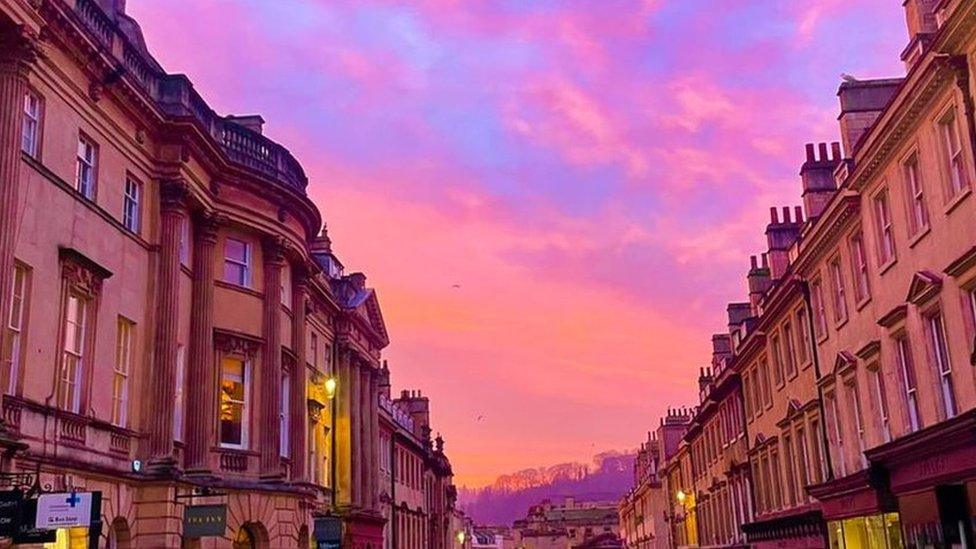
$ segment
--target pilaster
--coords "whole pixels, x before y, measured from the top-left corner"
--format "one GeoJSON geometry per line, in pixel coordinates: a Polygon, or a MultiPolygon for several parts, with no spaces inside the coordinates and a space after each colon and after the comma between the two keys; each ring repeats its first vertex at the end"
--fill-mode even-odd
{"type": "Polygon", "coordinates": [[[308,431],[302,420],[307,416],[307,392],[306,388],[307,368],[307,356],[306,337],[308,286],[307,272],[302,266],[297,265],[292,270],[292,339],[291,346],[296,358],[296,367],[292,373],[290,393],[292,398],[289,407],[292,426],[290,437],[291,481],[301,481],[306,480],[306,436],[308,431]]]}
{"type": "Polygon", "coordinates": [[[282,370],[281,363],[281,284],[282,268],[285,262],[283,241],[278,238],[268,238],[263,241],[264,268],[263,337],[265,342],[261,367],[261,409],[259,430],[260,434],[260,473],[262,480],[277,481],[283,478],[283,470],[280,457],[280,418],[282,370]]]}
{"type": "Polygon", "coordinates": [[[154,397],[150,404],[149,427],[149,440],[150,470],[163,474],[170,474],[176,465],[174,454],[173,419],[174,413],[178,335],[179,291],[179,272],[180,268],[179,249],[180,231],[186,215],[187,186],[182,180],[166,180],[160,184],[160,210],[161,220],[158,279],[156,304],[157,316],[154,368],[151,373],[150,384],[154,397]]]}
{"type": "Polygon", "coordinates": [[[215,441],[214,427],[216,423],[217,387],[213,340],[214,316],[214,290],[216,247],[220,221],[216,214],[207,213],[196,216],[193,228],[193,264],[190,348],[188,368],[187,407],[185,467],[188,474],[208,475],[212,468],[210,453],[215,441]]]}

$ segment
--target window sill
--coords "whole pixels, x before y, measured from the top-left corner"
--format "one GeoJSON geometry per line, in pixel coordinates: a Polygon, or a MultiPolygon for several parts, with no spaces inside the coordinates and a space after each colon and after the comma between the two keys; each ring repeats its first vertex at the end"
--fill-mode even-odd
{"type": "Polygon", "coordinates": [[[968,186],[963,190],[961,191],[947,203],[944,209],[944,214],[948,216],[950,214],[968,197],[972,194],[972,188],[968,186]]]}
{"type": "Polygon", "coordinates": [[[250,295],[261,299],[265,298],[263,293],[246,286],[242,286],[234,283],[218,279],[214,281],[215,286],[230,290],[236,291],[250,295]]]}
{"type": "Polygon", "coordinates": [[[806,370],[810,368],[813,364],[813,360],[807,360],[806,362],[801,365],[801,370],[806,370]]]}
{"type": "Polygon", "coordinates": [[[819,345],[820,344],[824,343],[825,341],[829,339],[829,332],[825,329],[824,328],[824,333],[820,335],[815,335],[816,339],[815,343],[819,345]]]}
{"type": "Polygon", "coordinates": [[[931,232],[931,225],[926,225],[918,230],[915,235],[912,236],[908,244],[909,248],[913,248],[927,235],[931,232]]]}
{"type": "Polygon", "coordinates": [[[841,319],[835,321],[834,330],[838,331],[842,328],[847,324],[849,320],[849,316],[846,316],[841,319]]]}
{"type": "Polygon", "coordinates": [[[871,302],[871,295],[867,295],[862,299],[855,304],[855,311],[859,312],[869,303],[871,302]]]}
{"type": "Polygon", "coordinates": [[[878,272],[879,276],[884,274],[894,266],[897,262],[897,258],[895,255],[879,267],[878,272]]]}

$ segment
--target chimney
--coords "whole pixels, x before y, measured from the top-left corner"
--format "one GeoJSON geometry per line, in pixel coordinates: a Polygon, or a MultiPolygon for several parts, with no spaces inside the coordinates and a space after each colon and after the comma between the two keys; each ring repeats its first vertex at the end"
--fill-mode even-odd
{"type": "Polygon", "coordinates": [[[713,372],[711,368],[700,368],[700,374],[698,380],[698,384],[700,393],[703,398],[709,386],[713,380],[713,372]]]}
{"type": "Polygon", "coordinates": [[[795,207],[795,220],[791,216],[791,211],[789,207],[782,207],[782,220],[779,216],[777,208],[773,207],[770,211],[770,222],[765,230],[768,246],[767,254],[769,275],[772,280],[778,280],[784,275],[789,265],[789,249],[798,239],[803,222],[802,208],[795,207]]]}
{"type": "Polygon", "coordinates": [[[853,158],[860,140],[874,123],[886,107],[902,82],[902,78],[865,80],[861,81],[850,78],[842,82],[838,91],[840,106],[839,122],[844,152],[847,158],[853,158]]]}
{"type": "Polygon", "coordinates": [[[768,259],[766,254],[762,254],[760,263],[756,256],[750,256],[750,269],[747,275],[747,280],[749,291],[749,296],[750,316],[758,316],[760,311],[759,304],[765,294],[772,285],[772,281],[768,264],[768,259]]]}
{"type": "Polygon", "coordinates": [[[391,398],[391,388],[390,373],[387,360],[385,358],[382,363],[382,367],[379,372],[378,385],[381,394],[382,394],[387,398],[391,398]]]}
{"type": "Polygon", "coordinates": [[[230,115],[226,116],[226,120],[255,132],[261,135],[265,121],[262,116],[254,114],[256,115],[230,115]]]}
{"type": "Polygon", "coordinates": [[[729,334],[723,333],[718,334],[713,334],[711,339],[712,343],[712,366],[713,370],[717,370],[725,360],[731,357],[732,351],[731,338],[729,334]]]}
{"type": "Polygon", "coordinates": [[[829,156],[827,143],[819,143],[816,148],[813,143],[806,143],[806,159],[800,170],[803,191],[802,196],[808,219],[814,219],[820,216],[837,190],[837,185],[834,175],[834,171],[841,161],[841,151],[839,142],[831,142],[829,156]]]}
{"type": "Polygon", "coordinates": [[[415,435],[423,438],[425,434],[429,436],[430,427],[429,398],[422,396],[421,391],[411,391],[403,390],[397,402],[407,411],[414,423],[415,431],[415,435]]]}
{"type": "Polygon", "coordinates": [[[924,54],[931,42],[932,38],[938,29],[938,23],[936,19],[936,10],[939,0],[904,0],[903,2],[909,38],[909,42],[901,54],[901,60],[905,63],[906,72],[910,71],[924,54]]]}
{"type": "Polygon", "coordinates": [[[729,334],[738,330],[738,328],[745,320],[751,316],[751,308],[750,303],[730,303],[727,307],[729,334]]]}

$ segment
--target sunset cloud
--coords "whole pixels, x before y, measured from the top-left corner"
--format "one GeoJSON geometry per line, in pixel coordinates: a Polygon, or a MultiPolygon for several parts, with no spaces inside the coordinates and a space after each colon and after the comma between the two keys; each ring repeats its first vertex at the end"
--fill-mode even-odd
{"type": "Polygon", "coordinates": [[[309,194],[322,210],[337,250],[349,270],[362,270],[378,290],[393,343],[388,350],[395,388],[420,388],[432,398],[434,428],[443,433],[460,483],[485,483],[498,473],[571,460],[587,461],[597,451],[634,447],[667,406],[695,403],[694,374],[709,359],[709,335],[725,328],[725,303],[743,298],[748,254],[761,252],[768,206],[800,204],[798,174],[804,142],[836,139],[836,91],[841,71],[868,77],[901,74],[897,56],[905,41],[901,8],[887,0],[784,2],[780,0],[470,0],[292,0],[284,3],[255,0],[128,0],[128,10],[142,23],[151,51],[170,72],[186,72],[209,103],[222,114],[259,112],[267,119],[266,133],[294,151],[310,176],[309,194]],[[869,19],[873,33],[860,32],[869,19]]]}

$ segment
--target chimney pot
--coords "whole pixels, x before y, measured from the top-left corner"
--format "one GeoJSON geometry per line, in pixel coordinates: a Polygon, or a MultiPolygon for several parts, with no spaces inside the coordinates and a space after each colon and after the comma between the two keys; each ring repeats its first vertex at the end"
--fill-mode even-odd
{"type": "Polygon", "coordinates": [[[805,145],[806,149],[806,158],[807,162],[815,162],[815,147],[813,143],[808,143],[805,145]]]}
{"type": "Polygon", "coordinates": [[[783,210],[783,223],[787,224],[791,223],[791,219],[790,208],[786,206],[782,208],[783,210]]]}
{"type": "Polygon", "coordinates": [[[831,161],[837,161],[841,160],[841,148],[840,143],[835,141],[831,143],[831,161]]]}
{"type": "Polygon", "coordinates": [[[776,225],[779,221],[778,215],[778,211],[776,207],[771,207],[770,209],[771,219],[771,223],[776,225]]]}
{"type": "Polygon", "coordinates": [[[798,224],[803,222],[803,210],[801,206],[798,205],[794,207],[795,216],[795,220],[798,224]]]}
{"type": "Polygon", "coordinates": [[[827,150],[827,143],[823,142],[818,144],[819,154],[819,159],[821,162],[825,162],[829,161],[827,150]]]}

